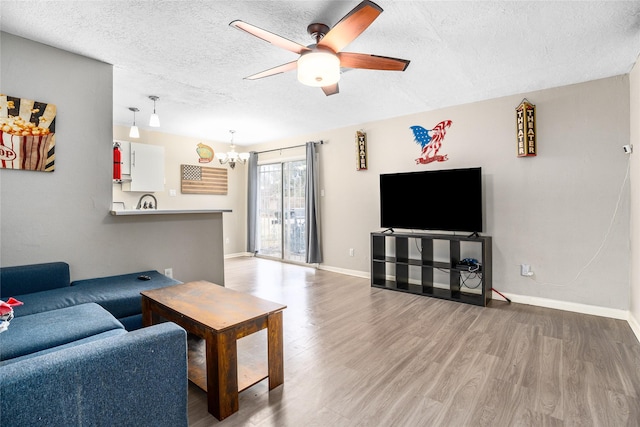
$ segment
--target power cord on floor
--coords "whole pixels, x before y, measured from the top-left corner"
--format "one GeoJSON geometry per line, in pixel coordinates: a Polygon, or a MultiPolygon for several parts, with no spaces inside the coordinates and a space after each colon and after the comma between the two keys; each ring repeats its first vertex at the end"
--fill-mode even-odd
{"type": "Polygon", "coordinates": [[[511,300],[494,288],[491,288],[492,291],[495,292],[503,298],[509,303],[511,303],[511,300]]]}

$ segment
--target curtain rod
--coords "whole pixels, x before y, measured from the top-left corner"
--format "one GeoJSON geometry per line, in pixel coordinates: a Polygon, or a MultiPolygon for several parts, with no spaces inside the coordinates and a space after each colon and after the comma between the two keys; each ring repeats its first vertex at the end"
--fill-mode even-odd
{"type": "MultiPolygon", "coordinates": [[[[304,147],[306,146],[306,144],[303,144],[299,145],[273,149],[261,151],[256,152],[256,154],[261,154],[271,152],[297,148],[304,147]]],[[[321,145],[325,143],[322,140],[317,142],[312,142],[315,144],[319,144],[321,145]]]]}

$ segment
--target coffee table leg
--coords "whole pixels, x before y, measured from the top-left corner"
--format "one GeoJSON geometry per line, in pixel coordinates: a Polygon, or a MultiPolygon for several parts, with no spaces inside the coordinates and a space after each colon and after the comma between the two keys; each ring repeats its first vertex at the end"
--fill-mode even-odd
{"type": "Polygon", "coordinates": [[[282,310],[268,315],[268,368],[269,390],[273,389],[284,383],[283,350],[283,331],[282,310]]]}
{"type": "Polygon", "coordinates": [[[159,316],[152,311],[151,304],[147,298],[143,296],[141,301],[142,313],[142,323],[143,327],[147,327],[159,323],[159,316]]]}
{"type": "Polygon", "coordinates": [[[206,335],[206,359],[208,411],[218,419],[221,420],[238,411],[239,406],[238,399],[237,349],[236,342],[236,334],[234,330],[231,330],[216,334],[212,331],[208,331],[206,335]]]}

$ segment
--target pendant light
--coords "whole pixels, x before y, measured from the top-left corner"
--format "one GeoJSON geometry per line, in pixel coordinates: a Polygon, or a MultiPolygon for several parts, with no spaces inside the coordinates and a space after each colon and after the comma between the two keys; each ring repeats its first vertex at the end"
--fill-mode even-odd
{"type": "Polygon", "coordinates": [[[149,126],[154,127],[160,127],[160,122],[158,114],[156,114],[156,102],[159,98],[158,96],[152,95],[148,97],[153,101],[154,105],[153,109],[153,113],[150,117],[149,124],[149,126]]]}
{"type": "Polygon", "coordinates": [[[135,107],[129,107],[129,110],[133,112],[133,123],[130,129],[129,136],[129,137],[134,138],[139,138],[140,136],[138,128],[136,125],[135,118],[135,113],[139,111],[139,109],[135,107]]]}

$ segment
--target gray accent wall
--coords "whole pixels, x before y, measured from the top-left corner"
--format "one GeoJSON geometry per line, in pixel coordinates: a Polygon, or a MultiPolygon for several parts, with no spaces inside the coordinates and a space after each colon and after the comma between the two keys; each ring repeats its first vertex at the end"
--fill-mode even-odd
{"type": "MultiPolygon", "coordinates": [[[[526,302],[555,301],[621,310],[629,310],[630,279],[630,234],[628,157],[621,147],[629,142],[629,76],[625,75],[447,108],[381,121],[357,124],[351,127],[274,142],[268,148],[293,145],[312,140],[326,141],[319,149],[322,229],[324,256],[323,268],[367,276],[370,269],[369,232],[381,230],[379,222],[379,174],[387,173],[473,167],[482,166],[484,183],[484,234],[493,236],[493,287],[501,292],[526,297],[526,302]],[[525,97],[536,106],[538,145],[538,157],[520,158],[516,157],[516,126],[515,109],[525,97]],[[443,120],[453,120],[438,154],[448,155],[448,161],[416,165],[421,149],[414,141],[410,126],[417,125],[430,129],[443,120]],[[358,129],[367,133],[369,169],[357,171],[355,142],[358,129]],[[520,276],[520,264],[530,264],[534,274],[531,278],[520,276]],[[348,254],[353,247],[354,257],[348,254]]],[[[415,188],[414,198],[422,201],[425,214],[438,208],[438,197],[432,188],[415,188]]],[[[460,198],[466,189],[460,188],[460,198]]]]}
{"type": "Polygon", "coordinates": [[[222,214],[174,215],[135,217],[114,217],[109,214],[112,198],[112,146],[113,132],[112,65],[77,55],[5,33],[0,33],[0,93],[57,104],[55,172],[50,173],[0,169],[0,265],[5,266],[64,260],[70,264],[72,280],[155,269],[163,273],[165,268],[171,267],[175,278],[184,281],[203,279],[224,285],[222,214]]]}

